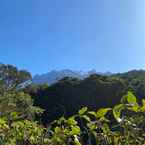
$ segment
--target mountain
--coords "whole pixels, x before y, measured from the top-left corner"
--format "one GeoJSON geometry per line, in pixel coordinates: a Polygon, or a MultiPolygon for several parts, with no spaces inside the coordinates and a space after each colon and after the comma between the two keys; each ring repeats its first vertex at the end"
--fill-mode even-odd
{"type": "Polygon", "coordinates": [[[33,83],[36,84],[45,84],[43,83],[53,84],[57,82],[65,77],[68,77],[77,78],[81,80],[91,75],[92,74],[106,75],[107,76],[111,75],[111,73],[109,72],[104,73],[96,72],[96,70],[94,70],[94,69],[87,72],[80,71],[76,71],[67,69],[63,70],[59,70],[61,71],[54,70],[44,74],[40,75],[35,75],[33,78],[33,83]]]}
{"type": "Polygon", "coordinates": [[[145,79],[145,70],[139,69],[141,70],[133,70],[123,73],[119,73],[112,75],[128,81],[131,81],[136,79],[144,81],[145,79]]]}
{"type": "Polygon", "coordinates": [[[74,71],[70,70],[66,69],[68,70],[62,70],[58,71],[54,70],[49,72],[45,74],[39,75],[34,76],[33,81],[33,83],[38,84],[48,83],[49,84],[53,84],[65,77],[71,77],[81,79],[85,78],[84,77],[84,76],[83,72],[79,71],[74,71]]]}

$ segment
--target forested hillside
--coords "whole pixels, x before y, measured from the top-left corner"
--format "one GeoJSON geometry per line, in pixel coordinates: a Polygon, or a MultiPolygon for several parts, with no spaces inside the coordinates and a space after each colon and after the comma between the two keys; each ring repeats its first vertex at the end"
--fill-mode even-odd
{"type": "Polygon", "coordinates": [[[32,86],[31,90],[30,88],[26,90],[30,95],[35,96],[34,98],[35,105],[41,106],[46,112],[46,114],[44,114],[44,119],[48,121],[50,120],[51,121],[63,115],[68,116],[72,115],[78,111],[81,107],[86,106],[91,109],[97,109],[101,107],[106,107],[104,106],[110,107],[114,105],[120,101],[121,97],[126,91],[127,87],[124,81],[118,78],[101,76],[97,75],[91,75],[90,77],[83,80],[79,80],[74,78],[65,78],[60,81],[57,83],[51,86],[47,86],[45,87],[41,85],[36,87],[37,86],[32,86]]]}
{"type": "Polygon", "coordinates": [[[37,85],[28,83],[33,79],[29,72],[22,70],[18,70],[15,66],[1,64],[0,67],[0,145],[67,145],[101,145],[105,144],[114,145],[143,145],[145,138],[145,84],[145,72],[142,70],[138,71],[136,70],[125,73],[108,76],[94,74],[82,80],[76,78],[66,77],[54,84],[50,86],[46,84],[37,85]]]}
{"type": "Polygon", "coordinates": [[[121,97],[129,90],[133,92],[137,97],[138,95],[139,100],[145,98],[145,71],[141,70],[133,70],[125,73],[115,74],[114,74],[107,76],[95,74],[93,74],[86,78],[82,80],[77,78],[67,77],[52,85],[35,85],[29,86],[26,90],[26,92],[35,97],[34,101],[36,105],[40,106],[45,109],[44,118],[44,122],[51,121],[63,115],[68,116],[73,114],[77,112],[77,110],[81,108],[82,106],[86,106],[91,109],[96,109],[102,107],[111,107],[120,101],[121,97]]]}

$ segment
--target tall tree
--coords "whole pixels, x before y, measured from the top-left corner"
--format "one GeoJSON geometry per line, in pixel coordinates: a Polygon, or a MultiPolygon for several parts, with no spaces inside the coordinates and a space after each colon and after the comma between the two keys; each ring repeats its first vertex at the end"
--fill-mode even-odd
{"type": "Polygon", "coordinates": [[[15,66],[9,65],[0,64],[0,85],[4,87],[6,88],[4,89],[10,89],[17,86],[19,84],[24,82],[28,80],[31,80],[32,78],[30,73],[24,70],[18,70],[15,66]]]}

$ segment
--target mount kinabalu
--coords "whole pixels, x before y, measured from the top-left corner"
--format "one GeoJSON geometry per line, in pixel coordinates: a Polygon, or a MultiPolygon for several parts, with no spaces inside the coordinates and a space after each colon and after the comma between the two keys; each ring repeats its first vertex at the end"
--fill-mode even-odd
{"type": "Polygon", "coordinates": [[[38,84],[48,83],[49,84],[53,84],[62,79],[65,77],[71,77],[81,79],[83,79],[87,77],[92,74],[97,74],[108,75],[112,74],[109,72],[103,73],[99,73],[95,71],[97,70],[92,70],[87,72],[77,71],[70,70],[68,69],[64,69],[66,70],[62,70],[58,71],[54,70],[44,74],[40,75],[35,75],[33,79],[33,83],[38,84]]]}

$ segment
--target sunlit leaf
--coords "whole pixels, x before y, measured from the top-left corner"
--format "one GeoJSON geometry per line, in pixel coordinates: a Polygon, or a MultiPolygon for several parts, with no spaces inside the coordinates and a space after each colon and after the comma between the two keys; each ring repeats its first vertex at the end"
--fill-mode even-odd
{"type": "Polygon", "coordinates": [[[76,125],[77,124],[77,120],[76,122],[75,119],[72,117],[70,117],[67,121],[68,124],[71,125],[76,125]]]}
{"type": "Polygon", "coordinates": [[[96,116],[96,117],[100,118],[105,116],[108,112],[109,110],[110,112],[111,108],[102,108],[98,110],[96,116]]]}
{"type": "Polygon", "coordinates": [[[121,102],[123,103],[136,104],[137,102],[137,100],[135,96],[132,92],[129,91],[127,94],[122,97],[121,102]]]}
{"type": "Polygon", "coordinates": [[[80,127],[78,126],[73,126],[72,129],[69,134],[72,135],[79,135],[80,133],[80,127]]]}
{"type": "Polygon", "coordinates": [[[87,107],[83,107],[80,111],[79,109],[79,115],[82,115],[86,113],[88,109],[87,107]]]}
{"type": "Polygon", "coordinates": [[[124,104],[118,104],[120,105],[116,105],[113,109],[113,114],[115,119],[120,122],[121,120],[120,121],[121,117],[121,112],[124,108],[124,104]]]}

